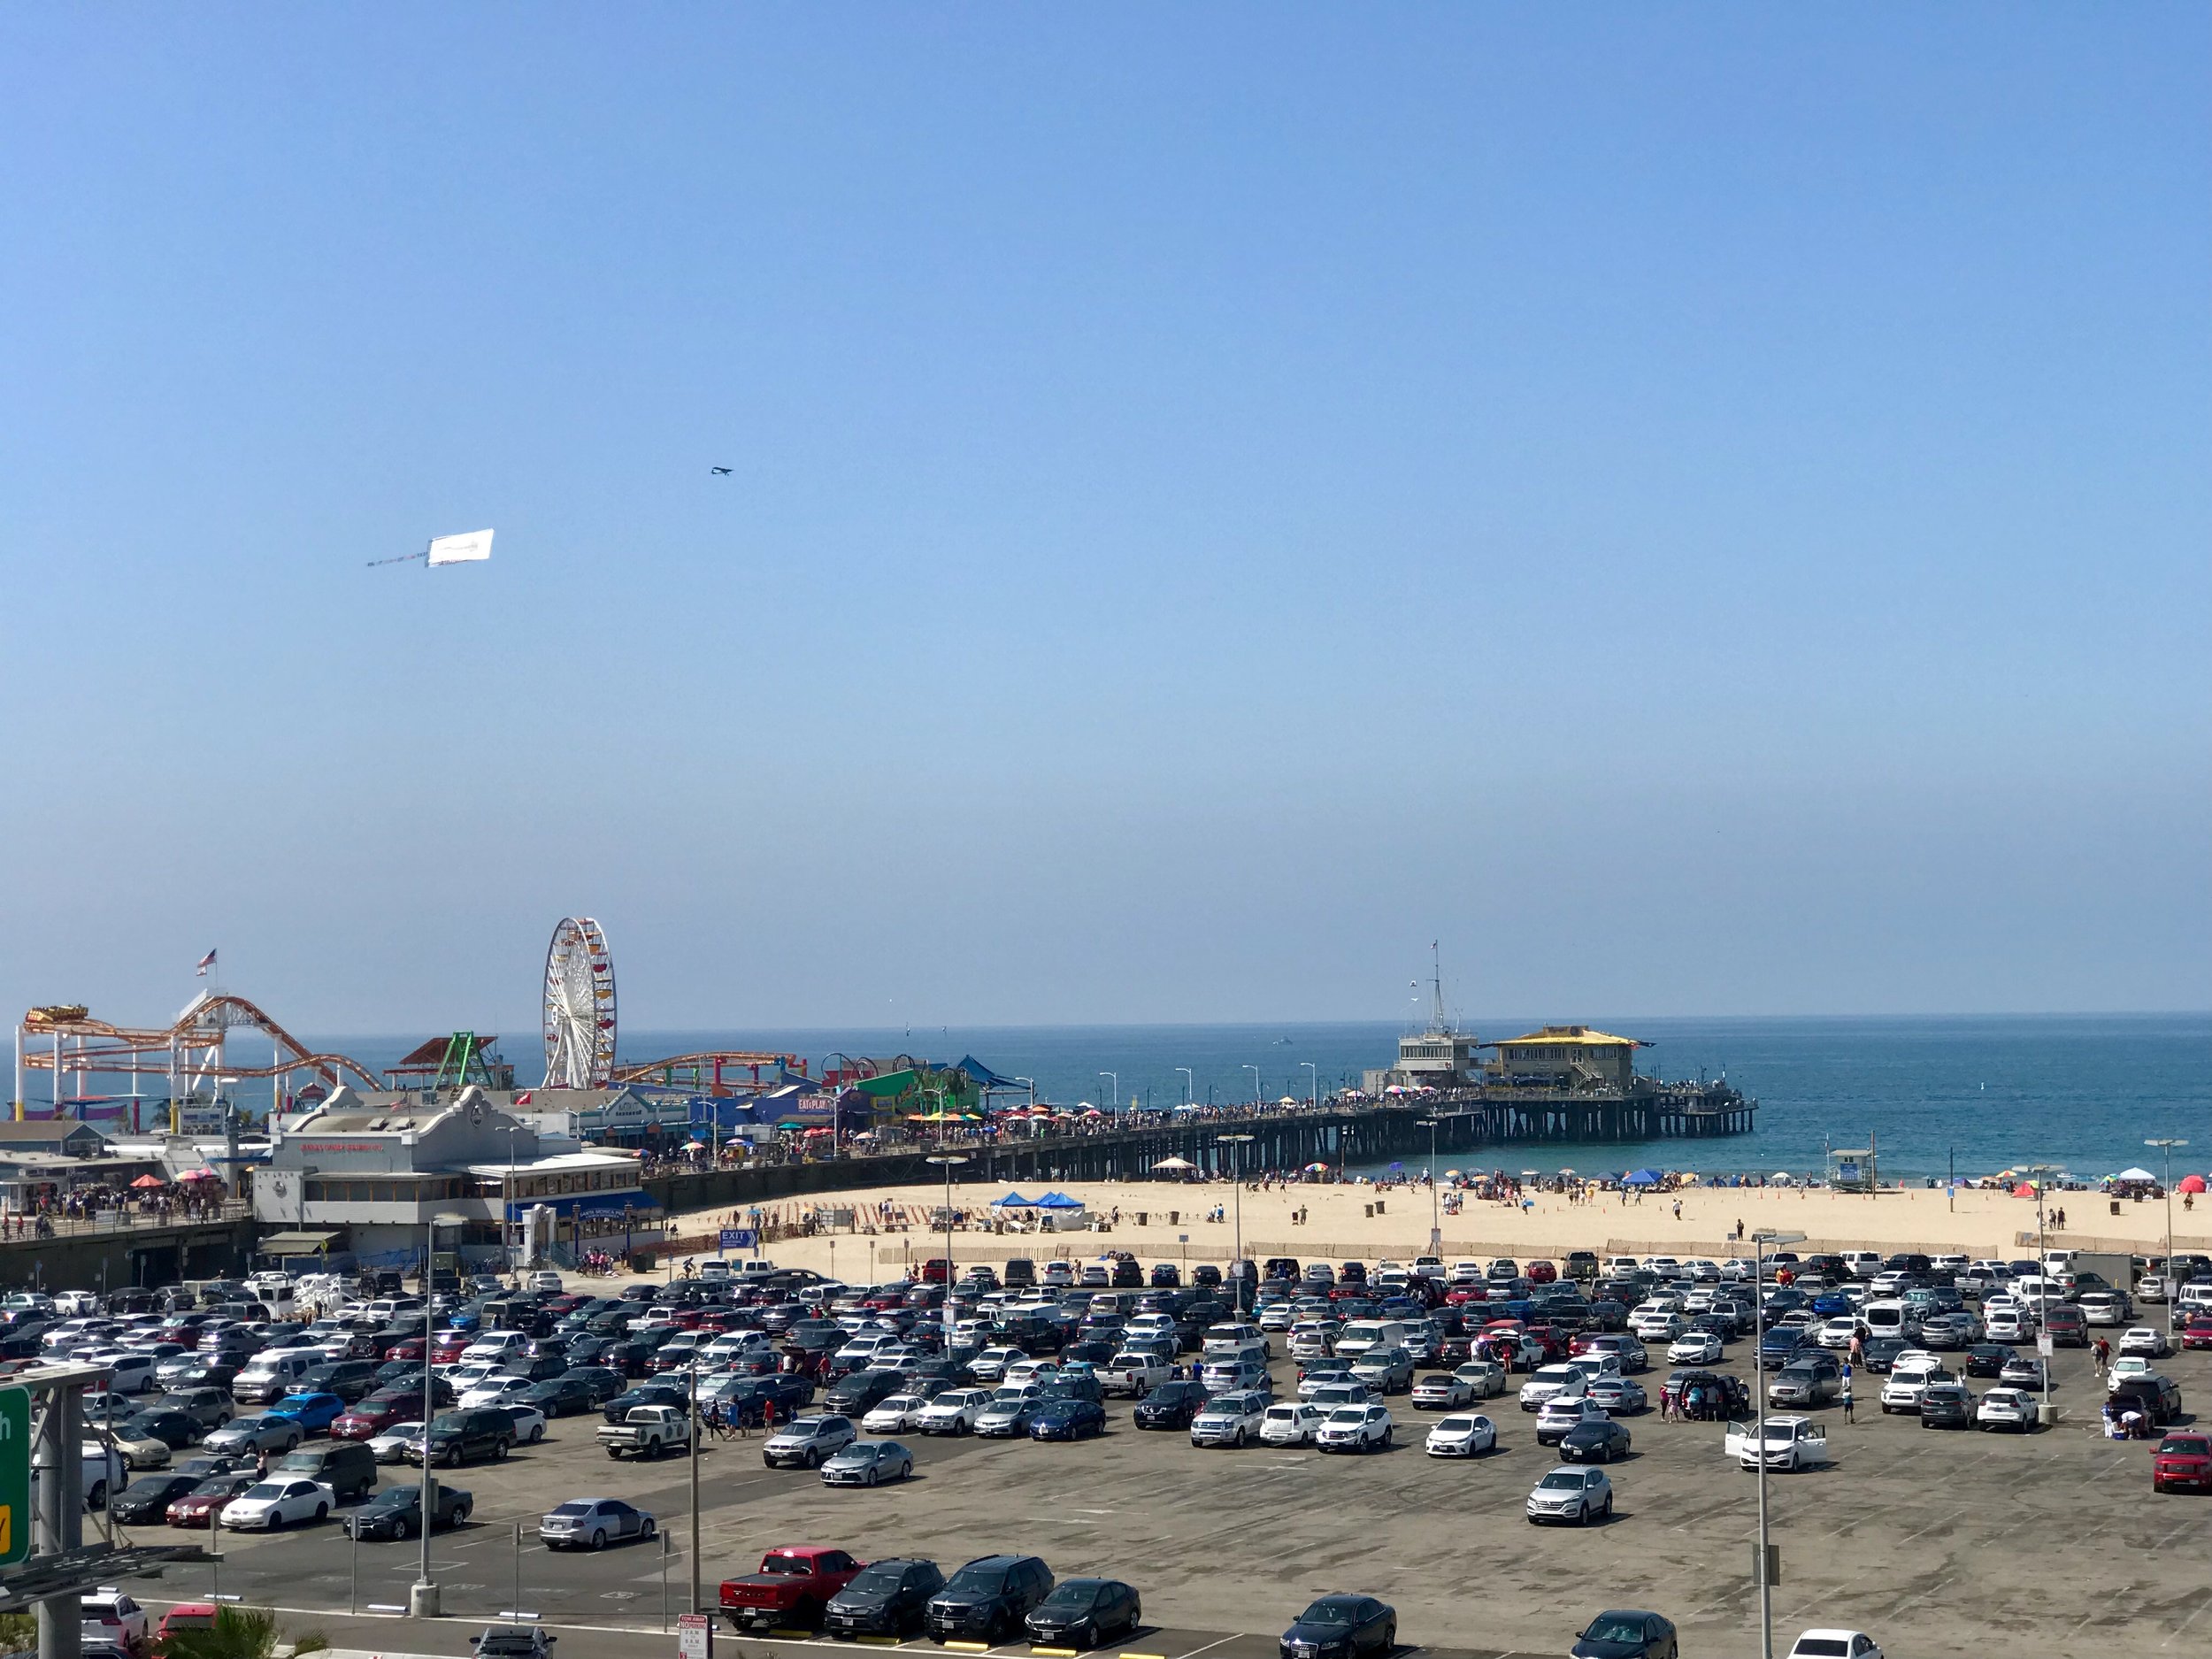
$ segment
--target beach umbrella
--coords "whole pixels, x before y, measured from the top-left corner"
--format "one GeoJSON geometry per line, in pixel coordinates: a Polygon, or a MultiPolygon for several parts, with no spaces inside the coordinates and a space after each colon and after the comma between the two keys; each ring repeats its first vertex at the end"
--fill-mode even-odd
{"type": "Polygon", "coordinates": [[[2152,1172],[2139,1166],[2126,1169],[2112,1179],[2124,1182],[2154,1182],[2157,1179],[2152,1172]]]}
{"type": "Polygon", "coordinates": [[[1279,1099],[1278,1104],[1285,1106],[1294,1106],[1299,1103],[1295,1098],[1286,1094],[1279,1099]]]}
{"type": "Polygon", "coordinates": [[[1458,1169],[1449,1169],[1445,1171],[1445,1178],[1448,1179],[1461,1179],[1463,1172],[1458,1169]]]}
{"type": "Polygon", "coordinates": [[[180,1176],[179,1179],[193,1181],[219,1179],[212,1170],[202,1168],[185,1171],[180,1176]]]}
{"type": "Polygon", "coordinates": [[[142,1175],[131,1183],[131,1187],[135,1189],[143,1189],[157,1187],[166,1185],[162,1179],[149,1173],[142,1175]]]}
{"type": "Polygon", "coordinates": [[[1316,1162],[1305,1166],[1306,1172],[1326,1173],[1332,1166],[1325,1163],[1316,1162]]]}
{"type": "Polygon", "coordinates": [[[1151,1167],[1156,1170],[1179,1171],[1189,1171],[1196,1167],[1193,1162],[1179,1156],[1171,1156],[1155,1161],[1151,1167]]]}
{"type": "Polygon", "coordinates": [[[1577,1171],[1571,1168],[1562,1168],[1557,1171],[1558,1175],[1570,1177],[1577,1175],[1577,1171]]]}
{"type": "Polygon", "coordinates": [[[2203,1176],[2193,1173],[2184,1177],[2177,1184],[2177,1190],[2183,1194],[2201,1194],[2207,1191],[2207,1182],[2203,1176]]]}

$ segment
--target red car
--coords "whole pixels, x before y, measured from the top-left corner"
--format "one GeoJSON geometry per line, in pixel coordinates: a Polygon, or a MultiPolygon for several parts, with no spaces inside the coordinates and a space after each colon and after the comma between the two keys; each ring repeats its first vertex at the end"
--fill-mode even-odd
{"type": "Polygon", "coordinates": [[[2212,1316],[2198,1315],[2192,1317],[2181,1333],[2180,1346],[2183,1349],[2212,1349],[2212,1316]]]}
{"type": "Polygon", "coordinates": [[[250,1470],[237,1473],[211,1477],[192,1491],[172,1502],[165,1514],[169,1526],[212,1528],[214,1513],[258,1482],[259,1478],[250,1470]]]}
{"type": "Polygon", "coordinates": [[[2154,1492],[2163,1492],[2184,1488],[2203,1491],[2212,1488],[2212,1439],[2201,1433],[2168,1433],[2155,1449],[2153,1468],[2154,1492]]]}
{"type": "Polygon", "coordinates": [[[431,1361],[434,1365],[445,1365],[457,1363],[462,1354],[471,1344],[472,1338],[468,1333],[452,1332],[441,1333],[431,1349],[431,1361]]]}
{"type": "Polygon", "coordinates": [[[414,1337],[396,1343],[386,1352],[385,1358],[388,1362],[405,1362],[420,1364],[425,1349],[425,1338],[414,1337]]]}
{"type": "Polygon", "coordinates": [[[1525,1275],[1532,1285],[1542,1285],[1555,1282],[1558,1277],[1557,1266],[1550,1260],[1538,1259],[1531,1262],[1526,1265],[1525,1275]]]}
{"type": "Polygon", "coordinates": [[[423,1399],[419,1392],[384,1390],[353,1405],[333,1421],[328,1431],[333,1439],[367,1440],[395,1424],[420,1417],[423,1399]]]}

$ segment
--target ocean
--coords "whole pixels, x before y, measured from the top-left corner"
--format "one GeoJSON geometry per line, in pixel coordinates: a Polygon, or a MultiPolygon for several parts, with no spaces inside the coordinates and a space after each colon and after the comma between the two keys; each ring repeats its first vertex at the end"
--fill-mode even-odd
{"type": "MultiPolygon", "coordinates": [[[[1885,1177],[1965,1176],[2041,1162],[2090,1178],[2139,1164],[2162,1173],[2162,1155],[2141,1144],[2147,1138],[2177,1136],[2193,1141],[2174,1166],[2204,1171],[2212,1159],[2212,1014],[1937,1018],[1589,1018],[1588,1024],[1650,1041],[1639,1067],[1671,1078],[1723,1076],[1761,1103],[1756,1133],[1722,1140],[1589,1144],[1548,1148],[1540,1158],[1502,1148],[1493,1162],[1514,1169],[1569,1164],[1586,1174],[1649,1165],[1716,1172],[1818,1171],[1828,1147],[1876,1147],[1885,1177]]],[[[1042,1100],[1163,1107],[1184,1100],[1244,1101],[1270,1099],[1357,1084],[1363,1069],[1390,1064],[1402,1027],[1392,1023],[622,1033],[623,1062],[713,1048],[791,1051],[819,1064],[826,1055],[911,1056],[948,1064],[971,1054],[1001,1074],[1034,1079],[1042,1100]]],[[[388,1064],[422,1040],[318,1037],[316,1041],[372,1064],[388,1064]]],[[[501,1045],[523,1082],[541,1072],[535,1033],[501,1045]]],[[[1540,1020],[1472,1021],[1483,1035],[1516,1035],[1540,1020]]]]}

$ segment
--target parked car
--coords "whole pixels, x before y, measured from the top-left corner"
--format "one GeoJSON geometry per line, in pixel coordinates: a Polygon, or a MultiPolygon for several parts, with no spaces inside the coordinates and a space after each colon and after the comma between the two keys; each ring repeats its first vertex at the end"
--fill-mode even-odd
{"type": "Polygon", "coordinates": [[[1315,1432],[1315,1446],[1322,1452],[1362,1452],[1386,1450],[1392,1446],[1395,1425],[1386,1408],[1378,1401],[1360,1405],[1340,1406],[1331,1411],[1315,1432]]]}
{"type": "Polygon", "coordinates": [[[877,1636],[902,1639],[921,1633],[927,1603],[944,1586],[944,1576],[933,1562],[926,1559],[894,1557],[872,1563],[828,1601],[821,1624],[825,1634],[842,1638],[877,1636]]]}
{"type": "Polygon", "coordinates": [[[2198,1491],[2212,1490],[2212,1438],[2201,1432],[2170,1432],[2162,1439],[2154,1452],[2153,1462],[2153,1490],[2157,1493],[2185,1489],[2198,1491]]]}
{"type": "Polygon", "coordinates": [[[250,1469],[202,1476],[190,1490],[172,1502],[165,1513],[166,1524],[173,1527],[213,1528],[216,1515],[230,1501],[259,1482],[260,1477],[250,1469]]]}
{"type": "Polygon", "coordinates": [[[1863,1632],[1842,1630],[1818,1629],[1804,1632],[1790,1649],[1787,1659],[1883,1659],[1882,1652],[1870,1637],[1863,1632]]]}
{"type": "Polygon", "coordinates": [[[288,1453],[305,1438],[305,1431],[297,1421],[269,1414],[234,1418],[230,1424],[208,1434],[203,1443],[208,1452],[255,1454],[264,1452],[288,1453]]]}
{"type": "Polygon", "coordinates": [[[1397,1646],[1397,1622],[1394,1608],[1371,1596],[1350,1594],[1325,1595],[1310,1603],[1279,1639],[1279,1659],[1358,1659],[1361,1655],[1390,1655],[1397,1646]]]}
{"type": "Polygon", "coordinates": [[[1486,1415],[1454,1414],[1439,1419],[1431,1428],[1424,1446],[1428,1455],[1441,1457],[1471,1457],[1495,1449],[1498,1434],[1494,1422],[1486,1415]]]}
{"type": "Polygon", "coordinates": [[[1625,1425],[1606,1417],[1594,1421],[1585,1420],[1566,1432],[1557,1443],[1560,1460],[1570,1463],[1610,1463],[1628,1454],[1632,1446],[1631,1432],[1625,1425]]]}
{"type": "Polygon", "coordinates": [[[169,1472],[143,1474],[110,1499],[107,1511],[114,1521],[128,1525],[151,1525],[165,1522],[171,1505],[200,1484],[196,1477],[169,1472]]]}
{"type": "Polygon", "coordinates": [[[1263,1417],[1258,1436],[1263,1444],[1273,1446],[1299,1446],[1311,1443],[1317,1430],[1328,1415],[1323,1409],[1309,1402],[1282,1402],[1268,1405],[1263,1417]]]}
{"type": "MultiPolygon", "coordinates": [[[[420,1487],[410,1483],[384,1489],[344,1518],[343,1528],[349,1536],[362,1540],[402,1540],[421,1534],[420,1487]]],[[[471,1492],[440,1482],[435,1484],[433,1530],[449,1530],[467,1521],[474,1502],[471,1492]]]]}
{"type": "Polygon", "coordinates": [[[1110,1638],[1126,1639],[1137,1632],[1142,1623],[1141,1596],[1132,1586],[1119,1580],[1080,1578],[1063,1580],[1026,1616],[1025,1625],[1030,1640],[1035,1645],[1088,1649],[1110,1638]]]}
{"type": "Polygon", "coordinates": [[[910,1478],[914,1463],[910,1451],[895,1440],[855,1440],[822,1460],[818,1470],[824,1486],[873,1486],[910,1478]]]}
{"type": "Polygon", "coordinates": [[[1609,1610],[1595,1617],[1582,1631],[1570,1651],[1571,1659],[1679,1659],[1678,1640],[1675,1625],[1661,1615],[1638,1610],[1609,1610]]]}
{"type": "Polygon", "coordinates": [[[766,1551],[754,1574],[721,1582],[718,1603],[736,1631],[744,1632],[821,1624],[830,1601],[857,1577],[863,1566],[843,1549],[787,1545],[766,1551]]]}
{"type": "Polygon", "coordinates": [[[300,1478],[263,1480],[227,1503],[218,1516],[219,1525],[231,1530],[279,1530],[295,1521],[321,1521],[335,1506],[335,1497],[327,1486],[300,1478]]]}
{"type": "Polygon", "coordinates": [[[1000,1642],[1023,1628],[1028,1614],[1043,1602],[1054,1586],[1054,1577],[1045,1562],[1033,1555],[999,1555],[971,1561],[956,1572],[926,1606],[925,1622],[928,1635],[941,1642],[960,1640],[1000,1642]]]}
{"type": "Polygon", "coordinates": [[[2017,1388],[2000,1387],[1986,1390],[1977,1404],[1975,1417],[1977,1427],[1990,1431],[2005,1430],[2022,1432],[2032,1432],[2037,1422],[2037,1403],[2033,1397],[2017,1388]]]}

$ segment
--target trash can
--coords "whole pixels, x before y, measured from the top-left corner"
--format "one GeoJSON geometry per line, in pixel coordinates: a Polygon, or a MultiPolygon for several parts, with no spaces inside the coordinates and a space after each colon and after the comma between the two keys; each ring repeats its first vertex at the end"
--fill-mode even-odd
{"type": "Polygon", "coordinates": [[[655,1270],[653,1259],[649,1253],[641,1251],[631,1254],[628,1262],[628,1271],[634,1273],[649,1273],[655,1270]]]}
{"type": "Polygon", "coordinates": [[[2036,1421],[2038,1428],[2047,1429],[2055,1425],[2058,1417],[2058,1408],[2052,1404],[2038,1402],[2036,1409],[2036,1421]]]}

